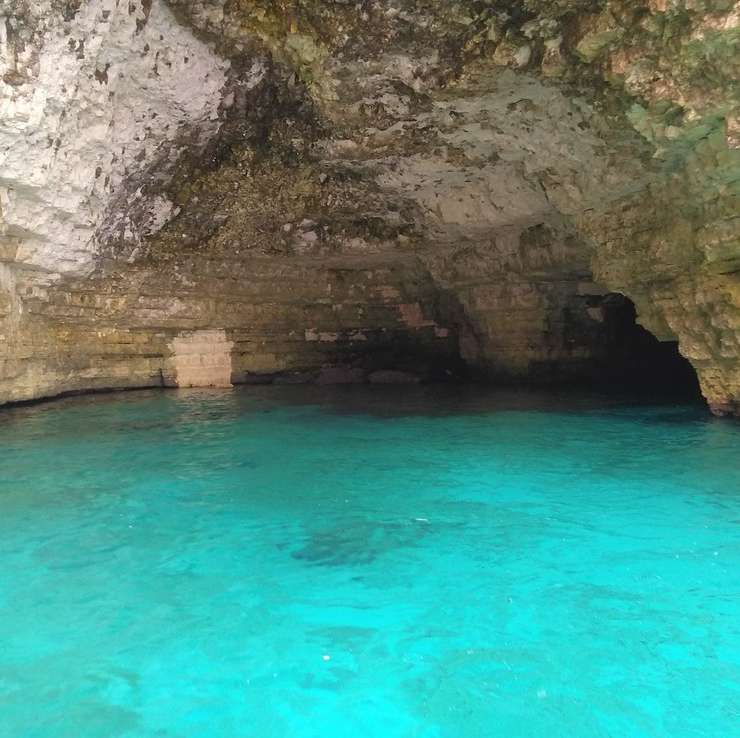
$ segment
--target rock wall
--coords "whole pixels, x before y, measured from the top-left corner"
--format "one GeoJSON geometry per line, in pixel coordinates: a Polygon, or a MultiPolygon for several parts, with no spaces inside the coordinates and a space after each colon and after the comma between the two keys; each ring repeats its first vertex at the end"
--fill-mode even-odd
{"type": "Polygon", "coordinates": [[[621,200],[619,209],[592,219],[591,226],[600,243],[593,260],[595,274],[605,285],[631,296],[637,306],[641,323],[661,339],[678,341],[683,355],[689,359],[696,370],[705,396],[714,412],[720,415],[738,414],[740,391],[740,201],[740,151],[728,149],[721,131],[708,136],[698,144],[682,168],[653,185],[652,197],[646,198],[643,193],[621,200]]]}
{"type": "Polygon", "coordinates": [[[2,257],[54,274],[88,270],[101,244],[117,238],[136,247],[177,213],[175,205],[159,192],[185,148],[204,148],[220,128],[218,117],[229,64],[176,22],[170,9],[162,2],[121,3],[114,0],[92,0],[80,3],[14,1],[0,26],[2,114],[0,121],[2,240],[2,257]]]}
{"type": "Polygon", "coordinates": [[[633,96],[623,104],[633,125],[653,145],[657,171],[647,188],[619,197],[611,207],[588,214],[585,230],[593,241],[593,273],[603,284],[629,295],[637,305],[639,321],[661,339],[678,341],[681,352],[694,366],[711,409],[718,415],[740,415],[740,84],[740,5],[734,2],[678,2],[674,0],[652,0],[643,4],[607,3],[577,47],[576,51],[594,64],[608,81],[633,96]]]}
{"type": "Polygon", "coordinates": [[[4,357],[0,393],[10,401],[82,390],[118,387],[217,385],[248,382],[368,381],[374,372],[391,369],[427,376],[443,376],[460,371],[456,332],[443,322],[449,313],[423,266],[413,258],[389,268],[383,259],[360,257],[324,260],[252,258],[231,259],[193,253],[172,267],[161,263],[151,266],[113,264],[108,271],[63,280],[63,284],[40,287],[33,278],[15,286],[23,295],[24,313],[11,354],[4,357]]]}
{"type": "Polygon", "coordinates": [[[232,362],[233,343],[227,339],[225,330],[199,330],[183,332],[176,336],[169,345],[172,355],[170,362],[174,384],[179,387],[217,387],[224,388],[233,386],[231,380],[233,371],[232,362]]]}
{"type": "Polygon", "coordinates": [[[6,0],[0,7],[1,75],[0,160],[0,402],[105,387],[260,381],[382,381],[470,374],[500,381],[555,381],[594,378],[610,359],[607,295],[618,291],[635,301],[639,321],[662,340],[675,341],[695,367],[710,406],[719,413],[737,413],[740,395],[739,186],[737,7],[725,2],[452,2],[425,0],[345,4],[322,2],[111,0],[6,0]]]}

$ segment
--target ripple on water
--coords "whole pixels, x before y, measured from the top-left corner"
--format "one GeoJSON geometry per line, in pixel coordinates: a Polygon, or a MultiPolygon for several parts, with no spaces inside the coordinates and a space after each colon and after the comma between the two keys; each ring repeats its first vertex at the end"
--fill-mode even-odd
{"type": "Polygon", "coordinates": [[[645,405],[593,396],[554,396],[419,388],[253,388],[232,392],[147,392],[75,399],[0,412],[0,736],[19,738],[276,737],[451,738],[530,737],[728,738],[740,731],[740,425],[714,421],[694,406],[645,405]]]}

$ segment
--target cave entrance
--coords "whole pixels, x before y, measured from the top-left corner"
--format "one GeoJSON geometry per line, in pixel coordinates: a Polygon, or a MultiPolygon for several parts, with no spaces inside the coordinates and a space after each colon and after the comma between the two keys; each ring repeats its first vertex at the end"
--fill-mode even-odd
{"type": "Polygon", "coordinates": [[[678,341],[659,341],[654,335],[637,323],[635,304],[622,293],[611,293],[601,297],[600,304],[603,320],[603,349],[597,370],[600,381],[632,391],[655,393],[683,399],[701,399],[700,385],[695,370],[688,360],[679,353],[678,341]]]}

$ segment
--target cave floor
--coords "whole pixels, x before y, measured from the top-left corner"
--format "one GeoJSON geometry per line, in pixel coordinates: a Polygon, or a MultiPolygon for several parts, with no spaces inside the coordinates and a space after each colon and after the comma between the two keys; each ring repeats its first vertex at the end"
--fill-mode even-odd
{"type": "Polygon", "coordinates": [[[740,709],[740,504],[740,425],[712,418],[701,404],[599,394],[429,386],[399,387],[245,387],[234,390],[144,391],[70,398],[0,411],[0,636],[0,735],[35,738],[250,737],[482,738],[492,736],[730,736],[736,731],[740,709]]]}

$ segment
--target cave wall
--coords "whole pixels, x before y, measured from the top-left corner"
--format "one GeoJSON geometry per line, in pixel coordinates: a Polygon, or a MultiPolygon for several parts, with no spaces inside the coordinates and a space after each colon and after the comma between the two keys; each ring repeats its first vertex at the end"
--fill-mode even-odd
{"type": "Polygon", "coordinates": [[[2,55],[0,141],[0,402],[94,388],[258,381],[407,381],[413,378],[470,375],[501,381],[557,381],[589,378],[603,366],[606,330],[600,298],[612,291],[633,299],[641,323],[662,340],[674,341],[694,365],[711,408],[726,415],[738,411],[740,331],[737,85],[738,10],[730,3],[637,2],[412,2],[376,3],[138,0],[42,1],[0,6],[2,55]]]}
{"type": "Polygon", "coordinates": [[[175,214],[177,208],[158,191],[172,174],[175,163],[185,149],[203,149],[219,129],[218,116],[230,64],[176,22],[170,9],[162,2],[119,3],[114,0],[93,0],[77,3],[21,0],[6,10],[2,30],[2,116],[0,120],[0,149],[2,153],[2,257],[53,274],[86,271],[103,243],[119,238],[136,246],[175,214]]]}
{"type": "Polygon", "coordinates": [[[652,146],[656,172],[645,187],[619,195],[614,204],[579,216],[579,227],[594,244],[592,263],[595,279],[635,301],[640,323],[662,340],[677,341],[681,352],[693,365],[710,408],[718,415],[740,414],[740,92],[740,7],[736,2],[677,2],[670,0],[652,0],[648,3],[624,7],[628,14],[612,12],[618,3],[607,3],[577,47],[610,84],[630,95],[623,103],[630,122],[652,146]]]}
{"type": "Polygon", "coordinates": [[[652,186],[650,199],[640,193],[624,198],[619,209],[584,225],[584,230],[592,228],[601,245],[594,253],[593,266],[597,278],[614,289],[629,295],[636,304],[640,323],[662,340],[678,341],[681,352],[695,368],[704,394],[716,414],[737,414],[740,391],[740,194],[740,150],[728,149],[721,130],[712,133],[700,142],[678,170],[665,175],[663,180],[652,186]]]}
{"type": "Polygon", "coordinates": [[[46,288],[33,285],[24,299],[25,313],[12,355],[6,358],[0,389],[9,401],[93,388],[191,385],[192,379],[183,380],[181,356],[203,357],[194,363],[204,368],[201,384],[222,386],[226,381],[219,360],[228,342],[228,378],[230,382],[296,381],[341,382],[383,381],[383,370],[405,371],[430,377],[459,371],[456,333],[443,322],[448,314],[424,268],[412,259],[389,267],[380,259],[322,261],[254,259],[212,259],[195,255],[178,263],[176,273],[164,267],[115,266],[112,274],[89,275],[46,288]],[[188,350],[183,343],[213,343],[212,348],[188,350]],[[210,334],[216,330],[223,337],[217,341],[210,334]]]}

